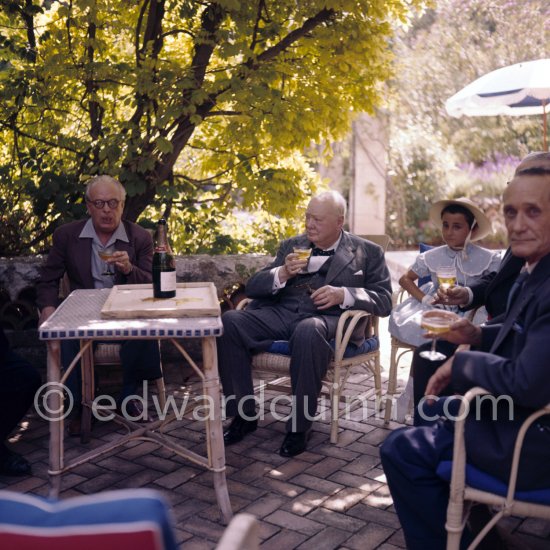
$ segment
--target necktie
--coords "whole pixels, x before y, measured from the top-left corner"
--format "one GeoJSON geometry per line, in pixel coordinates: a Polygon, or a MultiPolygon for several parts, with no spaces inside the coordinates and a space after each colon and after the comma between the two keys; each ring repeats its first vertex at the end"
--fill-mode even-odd
{"type": "Polygon", "coordinates": [[[334,249],[328,250],[324,250],[318,247],[314,247],[312,250],[312,256],[331,256],[335,253],[334,249]]]}
{"type": "Polygon", "coordinates": [[[529,274],[530,273],[527,270],[521,271],[511,288],[508,297],[507,302],[506,311],[508,311],[519,294],[529,274]]]}

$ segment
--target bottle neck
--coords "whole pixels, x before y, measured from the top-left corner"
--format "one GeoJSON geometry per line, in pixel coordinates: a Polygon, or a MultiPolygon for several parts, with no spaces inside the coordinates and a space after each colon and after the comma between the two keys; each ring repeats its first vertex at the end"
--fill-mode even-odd
{"type": "Polygon", "coordinates": [[[155,247],[155,252],[170,252],[170,247],[168,243],[167,235],[166,230],[166,226],[162,224],[158,224],[157,231],[155,247]]]}

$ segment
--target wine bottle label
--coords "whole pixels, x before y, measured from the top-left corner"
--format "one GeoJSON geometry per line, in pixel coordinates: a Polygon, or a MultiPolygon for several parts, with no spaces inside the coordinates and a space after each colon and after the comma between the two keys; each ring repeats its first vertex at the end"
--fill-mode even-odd
{"type": "Polygon", "coordinates": [[[168,272],[160,272],[160,288],[161,292],[167,292],[176,290],[176,271],[172,271],[168,272]]]}

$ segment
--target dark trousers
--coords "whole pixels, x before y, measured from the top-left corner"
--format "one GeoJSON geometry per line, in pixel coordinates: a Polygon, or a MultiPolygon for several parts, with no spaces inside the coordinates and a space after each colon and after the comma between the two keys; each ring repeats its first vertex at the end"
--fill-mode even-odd
{"type": "Polygon", "coordinates": [[[0,457],[5,451],[4,442],[33,403],[34,397],[42,382],[39,372],[27,361],[12,351],[8,351],[0,365],[0,457]]]}
{"type": "MultiPolygon", "coordinates": [[[[123,374],[123,385],[119,399],[120,403],[125,397],[134,394],[143,380],[153,380],[161,377],[160,356],[158,342],[154,340],[129,340],[117,342],[121,344],[120,357],[123,374]]],[[[82,378],[80,366],[76,365],[67,380],[67,387],[72,393],[75,405],[82,402],[82,378]]],[[[61,340],[61,360],[63,368],[66,369],[80,350],[80,340],[61,340]]]]}
{"type": "MultiPolygon", "coordinates": [[[[434,361],[420,357],[420,351],[431,349],[431,342],[419,346],[414,352],[411,368],[413,379],[414,419],[413,421],[415,426],[421,426],[431,424],[429,419],[433,417],[438,406],[443,405],[441,403],[431,406],[424,403],[420,406],[421,401],[424,396],[429,379],[442,364],[446,360],[434,361]]],[[[436,341],[436,349],[448,358],[453,355],[458,345],[442,340],[436,341]]],[[[452,386],[448,386],[438,395],[443,396],[452,395],[454,392],[452,386]]]]}
{"type": "MultiPolygon", "coordinates": [[[[404,428],[393,431],[382,444],[380,454],[383,467],[396,510],[404,533],[407,550],[444,550],[446,546],[446,533],[445,526],[449,492],[449,483],[436,476],[436,468],[440,461],[452,459],[453,433],[450,422],[439,421],[431,426],[404,428]]],[[[471,539],[471,534],[466,530],[462,542],[471,539]]]]}
{"type": "Polygon", "coordinates": [[[328,342],[334,335],[329,333],[327,325],[323,319],[318,317],[301,317],[282,307],[265,307],[241,311],[230,310],[222,316],[224,331],[217,343],[219,372],[226,400],[226,414],[231,417],[238,414],[253,415],[255,411],[254,393],[251,369],[251,359],[253,354],[266,350],[274,340],[288,340],[291,352],[290,375],[293,394],[293,404],[292,413],[286,424],[287,431],[302,432],[310,428],[317,409],[317,400],[328,365],[332,355],[332,350],[328,342]]]}

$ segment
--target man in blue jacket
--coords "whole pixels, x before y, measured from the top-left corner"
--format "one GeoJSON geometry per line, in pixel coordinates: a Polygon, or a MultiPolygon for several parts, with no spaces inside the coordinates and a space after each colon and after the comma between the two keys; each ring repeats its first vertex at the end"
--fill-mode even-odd
{"type": "MultiPolygon", "coordinates": [[[[532,167],[518,171],[504,193],[503,210],[512,254],[525,260],[525,281],[517,292],[513,292],[502,323],[479,327],[464,319],[455,323],[445,338],[456,344],[470,344],[473,349],[456,353],[439,368],[428,383],[426,394],[436,397],[451,382],[454,390],[462,394],[476,386],[484,387],[495,396],[509,396],[513,404],[511,420],[508,399],[498,400],[495,415],[492,406],[479,408],[480,414],[467,417],[465,433],[468,462],[504,481],[508,478],[514,444],[521,422],[535,410],[550,402],[550,387],[548,381],[550,318],[550,170],[545,167],[532,167]]],[[[449,493],[448,483],[435,475],[439,461],[452,459],[453,443],[453,428],[451,420],[440,419],[430,426],[405,428],[392,432],[381,447],[382,463],[409,549],[444,549],[446,542],[445,519],[449,493]]],[[[519,470],[518,490],[526,490],[550,486],[550,418],[542,417],[537,428],[530,429],[526,436],[519,470]]]]}

